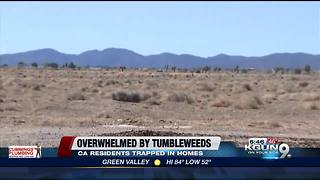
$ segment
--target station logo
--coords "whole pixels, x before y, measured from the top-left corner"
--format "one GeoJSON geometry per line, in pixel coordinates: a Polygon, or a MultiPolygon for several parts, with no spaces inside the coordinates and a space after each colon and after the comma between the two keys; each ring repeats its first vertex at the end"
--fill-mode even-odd
{"type": "Polygon", "coordinates": [[[249,140],[249,144],[245,145],[245,150],[246,150],[248,154],[253,155],[267,159],[274,159],[290,157],[292,156],[289,153],[289,148],[288,144],[280,142],[279,139],[279,138],[272,137],[270,138],[250,138],[249,140]]]}
{"type": "Polygon", "coordinates": [[[41,158],[41,146],[37,145],[38,146],[9,146],[8,149],[8,157],[11,158],[41,158]]]}

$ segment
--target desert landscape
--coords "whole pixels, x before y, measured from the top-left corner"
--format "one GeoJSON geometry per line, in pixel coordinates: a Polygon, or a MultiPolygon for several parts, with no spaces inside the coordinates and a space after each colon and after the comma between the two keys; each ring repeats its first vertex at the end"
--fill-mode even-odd
{"type": "Polygon", "coordinates": [[[133,135],[141,135],[133,132],[157,132],[161,135],[172,133],[198,135],[204,134],[221,136],[223,141],[231,141],[240,146],[244,146],[250,137],[276,137],[294,147],[320,147],[320,72],[315,72],[308,74],[252,72],[238,73],[228,71],[199,73],[183,72],[160,72],[148,69],[127,69],[123,71],[116,69],[84,69],[78,70],[66,69],[22,68],[0,68],[0,124],[1,128],[0,137],[0,146],[5,147],[11,145],[32,145],[38,143],[44,147],[58,147],[61,136],[96,136],[108,134],[122,134],[126,135],[128,131],[133,135]]]}

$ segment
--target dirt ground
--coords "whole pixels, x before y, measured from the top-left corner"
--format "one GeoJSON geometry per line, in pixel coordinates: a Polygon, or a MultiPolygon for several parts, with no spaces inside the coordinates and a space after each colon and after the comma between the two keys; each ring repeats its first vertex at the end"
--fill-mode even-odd
{"type": "Polygon", "coordinates": [[[278,137],[290,146],[309,147],[320,147],[320,73],[304,74],[280,74],[256,72],[243,73],[221,72],[214,72],[195,74],[179,72],[159,72],[148,70],[126,70],[122,73],[118,70],[65,70],[0,68],[0,146],[5,147],[11,145],[33,145],[37,143],[44,147],[58,147],[61,137],[66,135],[83,136],[93,136],[104,135],[112,133],[128,135],[148,135],[148,133],[140,133],[154,131],[158,135],[167,135],[171,132],[175,135],[196,135],[201,134],[221,136],[223,141],[232,141],[242,146],[247,143],[249,137],[278,137]],[[125,131],[134,132],[129,134],[123,132],[125,131]]]}

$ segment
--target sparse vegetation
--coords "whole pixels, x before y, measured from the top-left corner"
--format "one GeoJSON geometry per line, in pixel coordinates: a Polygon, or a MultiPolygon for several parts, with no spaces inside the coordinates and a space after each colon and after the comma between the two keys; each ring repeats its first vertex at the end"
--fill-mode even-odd
{"type": "Polygon", "coordinates": [[[36,84],[33,86],[33,90],[38,91],[40,91],[40,85],[36,84]]]}
{"type": "Polygon", "coordinates": [[[310,65],[306,65],[304,68],[304,71],[308,74],[310,74],[311,70],[311,66],[310,65]]]}
{"type": "Polygon", "coordinates": [[[301,74],[302,72],[302,70],[297,68],[298,69],[294,69],[294,74],[301,74]]]}
{"type": "Polygon", "coordinates": [[[209,71],[210,71],[211,68],[209,66],[205,66],[202,68],[202,72],[207,73],[209,71]]]}
{"type": "Polygon", "coordinates": [[[235,107],[237,109],[259,109],[259,108],[263,103],[260,99],[260,98],[256,96],[252,96],[246,95],[247,96],[242,96],[236,104],[235,107]]]}
{"type": "Polygon", "coordinates": [[[276,67],[272,70],[276,73],[281,73],[282,75],[285,71],[285,68],[281,67],[276,67]]]}
{"type": "MultiPolygon", "coordinates": [[[[49,127],[44,133],[51,133],[51,137],[56,137],[56,133],[65,133],[67,128],[75,134],[101,134],[107,131],[118,131],[124,128],[138,129],[143,128],[152,130],[157,129],[166,129],[192,132],[196,131],[214,134],[221,128],[226,139],[233,140],[236,135],[238,142],[247,142],[247,136],[253,136],[263,128],[268,128],[272,134],[281,131],[287,142],[295,142],[295,135],[318,140],[320,136],[318,122],[320,114],[320,95],[319,72],[313,70],[309,75],[303,71],[299,76],[292,73],[278,74],[273,73],[269,74],[256,70],[249,69],[247,74],[235,74],[232,69],[227,70],[212,67],[212,71],[208,73],[201,73],[192,75],[196,69],[183,71],[178,68],[174,74],[171,66],[167,73],[159,72],[155,68],[139,69],[128,69],[122,72],[117,68],[105,68],[73,70],[62,68],[57,71],[46,68],[19,68],[13,67],[0,69],[0,94],[0,110],[4,129],[1,137],[6,137],[14,131],[19,134],[21,127],[27,135],[36,128],[49,127]]],[[[46,145],[47,141],[42,143],[46,145]]]]}
{"type": "Polygon", "coordinates": [[[38,66],[39,65],[35,62],[34,61],[31,65],[32,67],[37,68],[38,66]]]}
{"type": "Polygon", "coordinates": [[[301,87],[306,87],[310,84],[307,82],[300,82],[299,85],[301,87]]]}
{"type": "Polygon", "coordinates": [[[199,90],[202,91],[213,91],[214,89],[214,88],[206,83],[200,83],[199,86],[199,90]]]}
{"type": "Polygon", "coordinates": [[[309,102],[304,104],[304,108],[307,110],[319,110],[319,108],[317,104],[313,102],[309,102]]]}
{"type": "Polygon", "coordinates": [[[26,65],[23,61],[19,61],[21,62],[18,62],[17,67],[21,68],[26,66],[26,65]]]}
{"type": "Polygon", "coordinates": [[[75,69],[77,66],[72,62],[70,62],[67,67],[71,69],[75,69]]]}
{"type": "Polygon", "coordinates": [[[107,86],[112,85],[120,84],[119,81],[113,80],[108,80],[106,83],[107,86]]]}
{"type": "Polygon", "coordinates": [[[58,69],[59,65],[56,63],[45,63],[44,66],[45,67],[54,69],[58,69]]]}
{"type": "Polygon", "coordinates": [[[69,95],[68,95],[67,99],[71,101],[78,100],[86,100],[85,96],[83,94],[79,93],[74,93],[69,95]]]}
{"type": "Polygon", "coordinates": [[[217,107],[227,107],[231,106],[231,102],[225,97],[220,97],[214,101],[212,105],[212,106],[217,107]]]}
{"type": "Polygon", "coordinates": [[[149,96],[151,95],[142,93],[137,92],[133,92],[117,91],[119,92],[112,93],[112,99],[117,101],[132,102],[138,103],[142,101],[146,100],[151,97],[149,96]]]}
{"type": "Polygon", "coordinates": [[[252,91],[252,87],[248,84],[243,84],[243,89],[244,89],[248,91],[252,91]]]}
{"type": "Polygon", "coordinates": [[[168,101],[177,102],[181,103],[182,102],[190,104],[194,103],[194,102],[193,98],[192,98],[186,94],[182,92],[176,93],[177,92],[170,94],[168,97],[168,101]]]}
{"type": "Polygon", "coordinates": [[[120,66],[119,68],[122,73],[126,68],[125,66],[120,66]]]}
{"type": "Polygon", "coordinates": [[[304,100],[305,101],[319,101],[320,99],[320,94],[313,93],[309,93],[305,95],[304,100]]]}

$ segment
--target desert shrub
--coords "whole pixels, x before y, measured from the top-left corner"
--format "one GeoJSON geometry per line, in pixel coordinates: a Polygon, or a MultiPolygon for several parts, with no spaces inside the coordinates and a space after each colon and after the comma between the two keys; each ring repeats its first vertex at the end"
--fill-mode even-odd
{"type": "Polygon", "coordinates": [[[202,69],[203,72],[207,72],[210,71],[211,68],[208,66],[204,66],[202,69]]]}
{"type": "Polygon", "coordinates": [[[311,93],[306,95],[305,94],[304,101],[316,101],[320,100],[320,94],[311,93]]]}
{"type": "Polygon", "coordinates": [[[199,90],[204,91],[212,91],[215,89],[213,87],[205,83],[203,83],[199,84],[199,87],[200,85],[199,90]]]}
{"type": "Polygon", "coordinates": [[[306,65],[304,68],[304,71],[308,74],[310,74],[311,70],[311,66],[310,65],[306,65]]]}
{"type": "Polygon", "coordinates": [[[128,102],[135,102],[137,103],[145,100],[151,97],[150,96],[149,94],[145,94],[136,92],[131,92],[117,91],[119,92],[112,93],[112,99],[114,100],[128,102]]]}
{"type": "Polygon", "coordinates": [[[159,95],[158,92],[154,91],[152,92],[152,96],[158,96],[159,95]]]}
{"type": "Polygon", "coordinates": [[[149,102],[150,105],[160,105],[161,103],[161,101],[156,99],[151,99],[149,102]]]}
{"type": "Polygon", "coordinates": [[[37,68],[38,66],[39,65],[35,62],[34,62],[30,65],[33,67],[37,68]]]}
{"type": "Polygon", "coordinates": [[[154,81],[148,81],[146,84],[150,87],[159,87],[158,83],[154,81]]]}
{"type": "Polygon", "coordinates": [[[275,73],[281,72],[279,73],[283,74],[285,70],[283,67],[282,67],[277,67],[273,69],[275,73]]]}
{"type": "Polygon", "coordinates": [[[194,100],[186,94],[182,92],[178,93],[173,93],[168,96],[168,101],[177,102],[185,102],[189,104],[195,103],[194,102],[194,100]]]}
{"type": "Polygon", "coordinates": [[[33,90],[38,91],[40,91],[40,85],[36,84],[37,85],[33,85],[33,90]]]}
{"type": "Polygon", "coordinates": [[[231,102],[225,98],[219,97],[221,98],[219,98],[215,101],[213,102],[212,106],[217,107],[227,107],[231,106],[231,102]]]}
{"type": "Polygon", "coordinates": [[[19,111],[17,108],[13,107],[7,107],[3,110],[8,111],[19,111]]]}
{"type": "Polygon", "coordinates": [[[89,88],[87,87],[82,87],[81,90],[83,92],[85,92],[89,90],[89,88]]]}
{"type": "Polygon", "coordinates": [[[278,122],[274,122],[270,124],[270,127],[273,128],[278,128],[282,127],[281,124],[278,123],[278,122]]]}
{"type": "Polygon", "coordinates": [[[99,81],[95,81],[93,84],[93,86],[102,88],[103,86],[103,81],[101,80],[97,80],[99,81]]]}
{"type": "Polygon", "coordinates": [[[259,97],[255,96],[244,96],[243,97],[242,96],[236,104],[235,107],[237,109],[259,109],[259,107],[263,104],[259,97]]]}
{"type": "Polygon", "coordinates": [[[90,92],[94,93],[98,93],[100,91],[97,89],[92,89],[92,91],[90,92]]]}
{"type": "Polygon", "coordinates": [[[132,81],[128,79],[129,80],[127,80],[123,83],[126,83],[130,85],[132,84],[132,81]]]}
{"type": "Polygon", "coordinates": [[[243,89],[248,90],[246,91],[251,91],[252,89],[252,87],[248,84],[243,84],[243,89]]]}
{"type": "Polygon", "coordinates": [[[20,61],[19,63],[18,61],[17,67],[24,67],[28,65],[22,61],[20,61]]]}
{"type": "Polygon", "coordinates": [[[72,62],[70,62],[67,67],[71,69],[75,69],[77,66],[72,62]]]}
{"type": "Polygon", "coordinates": [[[309,103],[304,103],[304,108],[307,110],[319,110],[319,107],[317,106],[318,105],[312,102],[307,102],[309,103]]]}
{"type": "Polygon", "coordinates": [[[294,93],[299,91],[300,90],[296,88],[298,87],[292,83],[283,83],[282,85],[281,83],[281,87],[284,89],[281,89],[285,92],[290,93],[294,93]]]}
{"type": "Polygon", "coordinates": [[[79,93],[74,93],[69,95],[68,95],[67,99],[71,101],[76,100],[86,100],[85,96],[83,94],[79,93]]]}
{"type": "Polygon", "coordinates": [[[56,63],[46,63],[45,62],[44,67],[46,67],[54,69],[58,69],[59,65],[56,63]]]}
{"type": "Polygon", "coordinates": [[[112,80],[108,80],[106,83],[107,86],[112,85],[119,84],[119,81],[112,80]]]}
{"type": "Polygon", "coordinates": [[[266,94],[262,97],[264,101],[268,103],[272,103],[272,101],[277,100],[277,96],[274,94],[269,93],[267,94],[266,94]]]}
{"type": "Polygon", "coordinates": [[[299,85],[301,87],[305,87],[309,85],[309,83],[307,82],[300,82],[299,85]]]}
{"type": "Polygon", "coordinates": [[[239,72],[244,73],[248,73],[248,70],[246,69],[241,69],[241,71],[239,72]]]}
{"type": "Polygon", "coordinates": [[[292,82],[293,81],[297,81],[301,79],[297,77],[292,76],[294,77],[291,77],[292,82]]]}
{"type": "Polygon", "coordinates": [[[294,74],[301,74],[302,72],[302,70],[300,69],[294,69],[294,74]]]}

